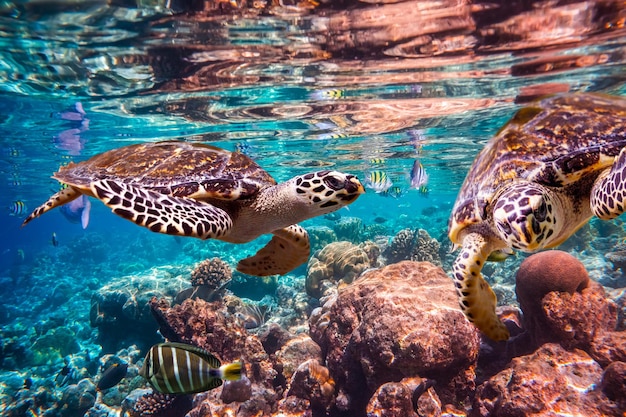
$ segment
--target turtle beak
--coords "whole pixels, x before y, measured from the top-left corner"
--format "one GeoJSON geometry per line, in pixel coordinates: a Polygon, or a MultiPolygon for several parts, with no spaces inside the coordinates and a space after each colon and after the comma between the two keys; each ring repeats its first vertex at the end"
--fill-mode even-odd
{"type": "Polygon", "coordinates": [[[365,191],[364,187],[361,182],[360,182],[356,176],[349,175],[347,178],[345,186],[346,191],[351,194],[359,195],[365,193],[365,191]]]}

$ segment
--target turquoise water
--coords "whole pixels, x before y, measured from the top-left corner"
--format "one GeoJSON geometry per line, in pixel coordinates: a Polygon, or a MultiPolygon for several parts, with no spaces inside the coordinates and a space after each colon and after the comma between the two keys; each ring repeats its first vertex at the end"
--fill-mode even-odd
{"type": "MultiPolygon", "coordinates": [[[[443,267],[449,270],[447,219],[462,182],[477,152],[530,96],[544,93],[590,91],[626,96],[626,29],[618,1],[587,15],[591,2],[573,2],[538,13],[539,6],[506,11],[504,5],[481,3],[471,5],[368,2],[278,4],[203,3],[207,11],[193,1],[187,5],[155,2],[77,2],[29,1],[0,3],[0,212],[4,232],[0,241],[0,334],[3,348],[0,363],[0,398],[4,408],[14,403],[25,377],[55,393],[54,379],[72,354],[88,365],[103,355],[130,347],[121,342],[111,352],[101,348],[97,330],[89,325],[92,295],[120,277],[148,275],[157,267],[174,269],[184,276],[202,259],[220,257],[234,266],[237,260],[254,253],[267,239],[239,246],[156,235],[120,218],[93,198],[89,227],[69,222],[57,208],[22,228],[23,218],[60,188],[51,175],[63,164],[82,161],[101,152],[134,143],[173,139],[205,143],[246,153],[280,182],[307,172],[329,168],[352,173],[365,182],[372,170],[386,173],[399,195],[376,193],[371,187],[355,203],[339,211],[340,218],[359,218],[364,226],[361,237],[388,243],[401,229],[423,229],[440,242],[443,267]],[[410,171],[417,158],[429,176],[426,193],[410,188],[410,171]],[[59,347],[59,336],[45,349],[35,343],[55,331],[66,332],[73,346],[59,347]],[[27,207],[16,211],[16,202],[27,207]]],[[[565,248],[575,252],[589,250],[583,260],[593,277],[607,276],[610,264],[602,257],[623,229],[619,218],[606,230],[593,221],[591,228],[609,241],[576,243],[565,248]]],[[[336,227],[337,219],[321,217],[302,222],[306,228],[336,227]]],[[[287,279],[304,280],[306,266],[296,269],[287,279]]],[[[610,272],[611,283],[623,282],[618,273],[610,272]]],[[[244,295],[259,300],[268,294],[251,292],[244,295]]],[[[41,414],[51,402],[29,409],[41,414]]]]}

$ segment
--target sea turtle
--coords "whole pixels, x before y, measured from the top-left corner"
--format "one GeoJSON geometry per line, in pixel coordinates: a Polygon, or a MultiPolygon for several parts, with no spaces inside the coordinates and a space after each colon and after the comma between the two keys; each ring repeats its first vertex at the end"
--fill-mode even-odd
{"type": "Polygon", "coordinates": [[[495,314],[496,296],[481,274],[484,263],[492,253],[501,254],[514,249],[531,252],[560,245],[594,215],[604,220],[612,219],[623,213],[626,206],[626,99],[591,93],[553,95],[518,111],[513,117],[486,145],[476,158],[460,190],[449,221],[449,238],[462,248],[453,265],[453,275],[461,307],[468,319],[490,338],[497,341],[507,340],[510,332],[495,314]]]}
{"type": "Polygon", "coordinates": [[[307,261],[310,251],[308,233],[297,222],[334,211],[355,201],[365,189],[355,176],[331,170],[320,171],[297,176],[280,184],[250,158],[240,152],[231,152],[209,145],[179,141],[165,141],[131,145],[108,151],[82,162],[61,167],[52,177],[68,186],[52,196],[25,219],[24,225],[52,208],[68,203],[82,195],[92,196],[100,200],[116,214],[153,231],[172,235],[196,237],[202,239],[213,238],[232,243],[248,242],[264,234],[270,233],[274,235],[270,242],[253,256],[240,261],[236,269],[246,274],[263,276],[286,273],[307,261]]]}

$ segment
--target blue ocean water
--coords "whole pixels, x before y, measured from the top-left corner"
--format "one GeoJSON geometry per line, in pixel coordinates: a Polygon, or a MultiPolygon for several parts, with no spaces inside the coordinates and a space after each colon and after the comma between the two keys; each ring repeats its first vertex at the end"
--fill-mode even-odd
{"type": "MultiPolygon", "coordinates": [[[[61,187],[51,176],[63,164],[82,161],[107,150],[135,143],[173,139],[206,143],[249,155],[280,182],[312,170],[333,169],[355,174],[365,183],[373,172],[384,172],[392,183],[387,192],[369,191],[335,217],[320,217],[303,222],[302,226],[333,228],[339,219],[358,218],[383,243],[405,228],[425,230],[442,245],[444,255],[450,244],[446,237],[448,216],[462,182],[477,152],[525,102],[544,93],[589,91],[626,96],[626,32],[620,3],[568,2],[552,6],[537,4],[506,11],[506,2],[477,2],[464,6],[443,2],[419,9],[418,1],[267,4],[228,2],[132,2],[8,1],[0,4],[0,209],[3,229],[0,240],[0,398],[3,408],[13,404],[25,377],[49,387],[69,356],[87,351],[95,359],[104,354],[89,320],[92,295],[116,278],[149,272],[154,267],[180,268],[186,272],[205,258],[221,257],[234,266],[237,260],[254,253],[268,238],[244,245],[230,245],[155,234],[118,217],[93,198],[88,228],[68,221],[57,208],[22,228],[22,219],[61,187]],[[38,340],[60,327],[77,346],[65,349],[53,343],[46,349],[33,348],[38,340]],[[428,175],[427,192],[410,188],[410,172],[417,159],[428,175]]],[[[585,263],[605,275],[609,264],[595,249],[571,245],[571,250],[591,252],[585,263]]],[[[616,241],[623,224],[618,218],[606,238],[616,241]]],[[[303,266],[292,274],[301,279],[306,272],[303,266]]],[[[46,406],[38,406],[32,413],[43,413],[46,406]]]]}

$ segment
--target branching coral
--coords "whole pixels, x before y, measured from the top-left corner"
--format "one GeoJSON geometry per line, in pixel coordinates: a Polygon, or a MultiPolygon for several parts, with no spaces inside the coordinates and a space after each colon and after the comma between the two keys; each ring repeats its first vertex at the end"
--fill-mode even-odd
{"type": "Polygon", "coordinates": [[[163,417],[168,416],[173,417],[180,416],[184,416],[192,407],[191,397],[187,395],[179,395],[165,394],[154,391],[141,396],[133,403],[126,401],[122,404],[123,414],[132,417],[163,417]]]}
{"type": "Polygon", "coordinates": [[[194,286],[206,286],[212,289],[216,289],[232,278],[232,273],[231,269],[227,263],[216,257],[217,258],[208,259],[201,262],[195,267],[191,274],[191,284],[194,286]]]}
{"type": "Polygon", "coordinates": [[[403,260],[422,261],[427,261],[437,265],[441,265],[441,260],[439,255],[440,243],[435,239],[430,237],[427,231],[423,229],[412,230],[407,228],[402,230],[395,235],[390,245],[385,250],[384,254],[388,264],[396,263],[403,260]]]}

